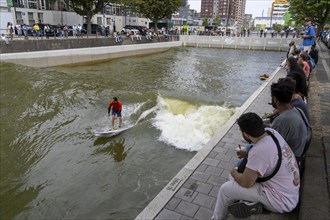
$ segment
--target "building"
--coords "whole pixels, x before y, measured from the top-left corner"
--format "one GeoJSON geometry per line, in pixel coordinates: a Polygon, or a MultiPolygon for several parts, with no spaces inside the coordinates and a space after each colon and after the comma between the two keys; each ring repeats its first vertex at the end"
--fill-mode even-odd
{"type": "Polygon", "coordinates": [[[272,27],[272,24],[277,24],[284,25],[284,19],[281,17],[256,17],[254,20],[254,24],[257,29],[261,29],[268,28],[272,27]]]}
{"type": "MultiPolygon", "coordinates": [[[[32,25],[35,23],[42,23],[54,25],[62,24],[72,25],[87,23],[84,17],[73,12],[68,5],[65,4],[64,0],[56,0],[52,1],[46,0],[0,0],[1,21],[0,25],[0,33],[6,33],[7,22],[11,22],[15,25],[20,24],[32,25]]],[[[121,30],[126,25],[136,25],[149,27],[149,20],[131,12],[124,5],[111,3],[104,8],[103,13],[99,13],[93,16],[91,23],[109,26],[111,32],[121,30]]]]}
{"type": "Polygon", "coordinates": [[[253,15],[251,14],[245,14],[244,19],[243,26],[246,28],[251,29],[253,26],[254,21],[253,19],[253,15]]]}
{"type": "Polygon", "coordinates": [[[290,5],[287,0],[276,0],[272,3],[271,14],[270,16],[275,17],[284,17],[286,12],[288,11],[290,5]]]}
{"type": "Polygon", "coordinates": [[[202,0],[201,3],[201,12],[200,14],[201,18],[207,18],[213,21],[218,15],[221,19],[221,22],[223,26],[230,26],[234,24],[241,25],[243,25],[244,17],[245,12],[246,0],[202,0]]]}

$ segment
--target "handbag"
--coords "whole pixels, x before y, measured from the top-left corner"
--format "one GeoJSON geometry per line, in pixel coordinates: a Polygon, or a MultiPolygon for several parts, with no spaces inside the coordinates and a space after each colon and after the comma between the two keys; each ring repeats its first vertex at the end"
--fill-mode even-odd
{"type": "MultiPolygon", "coordinates": [[[[267,181],[273,177],[274,176],[275,176],[279,169],[281,165],[282,161],[282,153],[281,148],[277,139],[270,131],[266,130],[267,134],[271,136],[275,143],[277,147],[278,153],[279,158],[278,159],[277,164],[274,171],[268,176],[266,177],[258,177],[256,181],[257,182],[263,182],[267,181]]],[[[239,173],[243,173],[245,169],[248,159],[246,156],[241,162],[238,167],[237,170],[239,173]]],[[[251,149],[253,147],[252,145],[251,149]]]]}

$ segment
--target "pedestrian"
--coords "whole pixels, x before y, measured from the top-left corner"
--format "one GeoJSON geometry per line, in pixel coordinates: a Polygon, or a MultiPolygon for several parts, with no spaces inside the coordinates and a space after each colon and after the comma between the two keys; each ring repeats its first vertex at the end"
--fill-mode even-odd
{"type": "Polygon", "coordinates": [[[117,97],[113,97],[110,102],[109,104],[108,111],[108,115],[110,118],[110,112],[112,117],[111,120],[111,126],[112,130],[115,130],[115,126],[114,125],[117,118],[119,119],[119,127],[117,128],[121,128],[122,126],[122,102],[119,101],[117,97]]]}
{"type": "Polygon", "coordinates": [[[312,20],[310,18],[306,18],[305,21],[306,28],[305,33],[304,32],[302,36],[303,40],[303,43],[304,51],[309,53],[311,50],[311,46],[314,45],[315,41],[315,30],[313,25],[311,24],[312,20]]]}

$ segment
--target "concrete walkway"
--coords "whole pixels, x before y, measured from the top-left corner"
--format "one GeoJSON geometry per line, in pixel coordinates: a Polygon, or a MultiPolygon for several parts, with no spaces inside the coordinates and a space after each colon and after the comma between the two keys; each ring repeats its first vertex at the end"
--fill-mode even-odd
{"type": "MultiPolygon", "coordinates": [[[[211,140],[170,182],[135,219],[211,219],[213,212],[219,188],[228,178],[229,172],[234,166],[237,160],[235,149],[238,144],[245,145],[240,141],[241,137],[236,120],[243,112],[255,112],[261,116],[266,112],[272,111],[272,106],[267,104],[270,100],[270,87],[271,83],[278,80],[278,78],[285,77],[286,73],[284,69],[278,68],[267,81],[238,109],[233,117],[219,130],[218,135],[211,140]]],[[[329,75],[329,50],[321,45],[319,63],[311,80],[309,104],[311,123],[314,131],[313,136],[313,141],[307,156],[305,167],[305,173],[303,177],[301,204],[293,212],[286,214],[264,214],[252,216],[246,219],[268,219],[272,220],[281,219],[329,219],[329,195],[327,178],[330,167],[330,158],[329,154],[330,150],[329,142],[330,136],[329,132],[330,128],[329,113],[330,96],[329,75]]],[[[236,219],[229,215],[227,219],[236,219]]]]}

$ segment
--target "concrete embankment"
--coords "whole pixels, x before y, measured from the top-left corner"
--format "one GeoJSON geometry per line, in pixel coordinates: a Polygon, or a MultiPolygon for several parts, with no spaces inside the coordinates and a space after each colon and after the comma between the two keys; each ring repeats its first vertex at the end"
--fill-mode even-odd
{"type": "Polygon", "coordinates": [[[89,63],[100,62],[106,60],[130,56],[143,55],[160,52],[167,50],[174,47],[178,47],[182,46],[182,42],[178,41],[173,41],[171,42],[152,43],[144,44],[121,45],[115,46],[109,46],[86,48],[73,49],[57,50],[37,51],[33,52],[13,53],[0,54],[1,61],[13,63],[27,66],[38,67],[44,67],[62,65],[68,65],[80,63],[89,63]]]}

